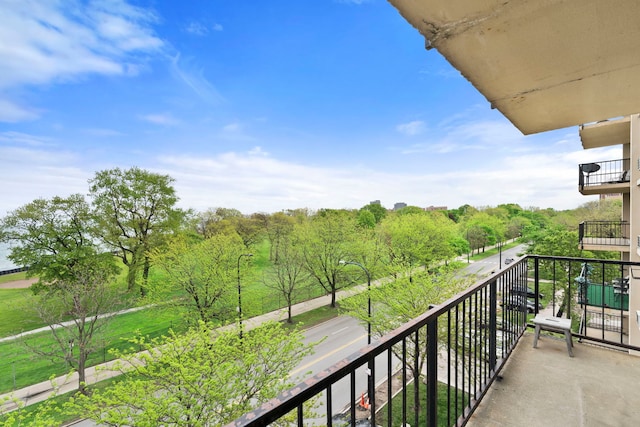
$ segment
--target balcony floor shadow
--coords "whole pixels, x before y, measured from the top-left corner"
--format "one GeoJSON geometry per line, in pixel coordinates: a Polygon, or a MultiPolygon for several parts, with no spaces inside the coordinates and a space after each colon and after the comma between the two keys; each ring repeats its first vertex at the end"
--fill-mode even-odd
{"type": "Polygon", "coordinates": [[[542,334],[537,348],[533,348],[533,332],[527,331],[501,372],[502,380],[494,383],[467,425],[473,427],[496,426],[617,426],[640,426],[640,357],[631,356],[627,353],[578,342],[574,337],[574,358],[569,358],[564,338],[542,334]]]}

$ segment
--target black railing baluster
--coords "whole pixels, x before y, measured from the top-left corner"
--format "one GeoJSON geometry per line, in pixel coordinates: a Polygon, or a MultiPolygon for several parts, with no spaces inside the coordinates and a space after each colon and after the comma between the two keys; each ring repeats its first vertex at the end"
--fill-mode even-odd
{"type": "MultiPolygon", "coordinates": [[[[394,376],[392,363],[393,357],[393,353],[390,348],[387,352],[387,394],[389,401],[387,405],[387,423],[388,427],[392,427],[393,415],[393,404],[392,406],[391,401],[393,394],[393,374],[394,376]]],[[[403,386],[404,389],[404,383],[403,386]]]]}
{"type": "MultiPolygon", "coordinates": [[[[494,372],[496,368],[497,358],[497,280],[492,280],[489,285],[490,292],[489,301],[489,368],[491,372],[494,372]]],[[[503,335],[503,342],[504,340],[504,333],[503,335]]]]}
{"type": "Polygon", "coordinates": [[[332,405],[332,385],[329,385],[326,390],[326,403],[327,409],[326,413],[327,417],[327,427],[332,427],[332,418],[333,414],[332,405]]]}
{"type": "Polygon", "coordinates": [[[402,425],[407,425],[407,363],[406,354],[407,348],[406,341],[406,337],[402,339],[402,382],[403,386],[402,391],[402,425]]]}
{"type": "Polygon", "coordinates": [[[434,316],[427,324],[427,341],[426,345],[427,369],[427,426],[437,426],[437,366],[438,344],[438,317],[434,316]]]}

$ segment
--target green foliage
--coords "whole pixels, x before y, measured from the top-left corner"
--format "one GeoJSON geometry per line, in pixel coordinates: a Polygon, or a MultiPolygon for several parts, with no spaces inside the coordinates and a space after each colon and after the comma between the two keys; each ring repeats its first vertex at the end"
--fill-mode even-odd
{"type": "Polygon", "coordinates": [[[75,194],[67,198],[55,197],[49,200],[38,199],[19,208],[5,216],[0,223],[0,241],[12,244],[9,257],[16,265],[30,266],[26,275],[39,277],[41,285],[54,284],[61,280],[73,280],[73,274],[81,269],[74,268],[80,264],[89,265],[93,263],[110,264],[111,256],[107,253],[101,253],[95,242],[95,236],[91,234],[92,222],[89,206],[81,195],[75,194]]]}
{"type": "MultiPolygon", "coordinates": [[[[0,343],[0,393],[8,392],[14,388],[14,377],[16,388],[21,388],[47,380],[52,375],[59,376],[69,372],[69,366],[61,360],[54,361],[27,349],[36,348],[46,351],[55,349],[57,344],[51,333],[47,331],[36,334],[29,335],[17,340],[7,341],[0,343]]],[[[95,349],[89,356],[86,366],[90,366],[114,359],[111,350],[123,351],[131,346],[127,339],[139,334],[148,337],[158,337],[166,333],[171,329],[178,331],[184,330],[181,316],[173,311],[165,310],[155,307],[140,311],[123,314],[114,317],[94,339],[95,349]]]]}
{"type": "Polygon", "coordinates": [[[129,425],[152,426],[199,426],[222,425],[232,421],[256,406],[273,398],[293,385],[288,375],[306,355],[311,353],[313,345],[303,345],[301,332],[294,330],[285,330],[279,323],[271,322],[245,333],[241,339],[237,330],[228,330],[214,333],[203,325],[182,335],[173,334],[163,340],[135,340],[133,344],[146,348],[147,352],[130,356],[117,355],[125,361],[121,367],[124,373],[124,378],[103,391],[97,391],[90,397],[80,397],[73,403],[84,416],[103,424],[118,426],[129,425]]]}
{"type": "MultiPolygon", "coordinates": [[[[433,274],[423,271],[411,277],[400,277],[394,281],[377,287],[372,287],[369,292],[364,292],[353,296],[341,302],[341,309],[347,314],[358,319],[364,324],[371,323],[372,336],[380,337],[428,311],[431,305],[438,304],[467,288],[471,284],[470,279],[457,277],[447,269],[443,268],[433,274]],[[369,297],[372,303],[372,313],[369,319],[368,304],[369,297]]],[[[424,351],[420,350],[426,348],[426,330],[422,329],[418,335],[418,353],[415,352],[416,345],[412,344],[407,346],[407,357],[412,361],[407,363],[415,377],[419,376],[425,361],[424,351]]],[[[409,341],[415,342],[415,336],[411,335],[409,341]]]]}
{"type": "Polygon", "coordinates": [[[314,281],[328,293],[332,294],[331,306],[335,308],[335,292],[343,282],[343,268],[340,264],[340,260],[350,260],[354,258],[354,246],[358,238],[355,218],[349,212],[326,210],[305,223],[298,226],[295,231],[294,243],[301,251],[306,269],[314,281]]]}
{"type": "Polygon", "coordinates": [[[360,209],[359,213],[366,211],[371,212],[374,217],[374,223],[377,224],[381,222],[385,217],[388,211],[381,204],[377,203],[371,203],[366,205],[360,209]]]}
{"type": "Polygon", "coordinates": [[[388,217],[381,223],[381,235],[389,254],[387,263],[388,273],[407,272],[410,276],[414,268],[424,265],[430,265],[448,259],[456,253],[450,243],[454,241],[456,235],[454,223],[440,213],[433,213],[421,212],[419,213],[410,213],[388,217]]]}
{"type": "Polygon", "coordinates": [[[357,222],[360,227],[372,229],[376,226],[376,219],[374,215],[371,211],[362,209],[358,214],[357,222]]]}
{"type": "Polygon", "coordinates": [[[164,248],[153,250],[150,255],[152,261],[164,274],[164,281],[151,285],[154,298],[163,298],[177,290],[184,294],[185,298],[173,298],[172,304],[185,310],[185,314],[191,319],[209,323],[213,321],[223,321],[229,318],[237,305],[232,302],[237,294],[238,274],[243,274],[247,268],[240,269],[241,255],[248,253],[238,234],[217,234],[192,246],[186,240],[180,237],[171,240],[164,248]]]}
{"type": "MultiPolygon", "coordinates": [[[[139,272],[146,283],[150,265],[148,257],[150,250],[160,245],[165,235],[179,229],[184,213],[174,207],[178,199],[172,184],[174,179],[167,175],[156,174],[134,167],[126,170],[118,168],[97,172],[94,178],[90,180],[90,193],[93,198],[94,214],[97,233],[105,244],[115,251],[129,269],[128,280],[128,288],[133,290],[139,272]]],[[[141,292],[145,295],[145,289],[142,285],[141,292]]]]}

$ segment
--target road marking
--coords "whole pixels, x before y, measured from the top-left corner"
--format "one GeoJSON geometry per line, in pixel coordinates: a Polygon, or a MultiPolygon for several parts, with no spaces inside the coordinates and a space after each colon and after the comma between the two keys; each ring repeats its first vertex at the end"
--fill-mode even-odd
{"type": "Polygon", "coordinates": [[[348,329],[348,327],[344,327],[332,333],[332,335],[338,334],[339,333],[343,331],[348,329]]]}
{"type": "Polygon", "coordinates": [[[358,341],[366,337],[366,334],[363,334],[350,342],[325,354],[322,356],[292,371],[288,376],[292,376],[306,369],[322,360],[327,358],[339,351],[352,345],[358,341]]]}

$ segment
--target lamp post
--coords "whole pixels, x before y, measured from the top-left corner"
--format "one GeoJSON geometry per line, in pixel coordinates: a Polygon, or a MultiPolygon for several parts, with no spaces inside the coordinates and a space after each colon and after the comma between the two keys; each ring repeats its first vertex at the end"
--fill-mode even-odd
{"type": "Polygon", "coordinates": [[[242,316],[241,293],[241,289],[240,266],[240,262],[242,257],[252,257],[253,255],[251,252],[246,254],[239,254],[237,261],[237,278],[238,300],[238,310],[239,330],[239,334],[241,340],[242,338],[242,316]]]}
{"type": "MultiPolygon", "coordinates": [[[[367,343],[371,345],[371,320],[372,316],[370,292],[371,288],[371,279],[369,271],[361,264],[356,262],[340,260],[339,263],[342,265],[354,265],[360,267],[365,273],[367,277],[367,290],[368,302],[367,327],[368,325],[367,334],[367,343]]],[[[372,399],[374,399],[373,376],[373,359],[368,362],[367,376],[368,374],[368,380],[367,384],[368,388],[367,392],[369,400],[369,404],[374,403],[372,399]]],[[[376,406],[370,407],[373,412],[376,406]]]]}
{"type": "Polygon", "coordinates": [[[365,273],[367,277],[367,284],[368,306],[368,316],[367,320],[368,328],[368,344],[371,344],[371,320],[372,316],[371,303],[370,293],[371,283],[371,279],[369,271],[365,267],[359,263],[355,262],[341,260],[338,262],[342,265],[355,265],[361,268],[365,273]]]}

